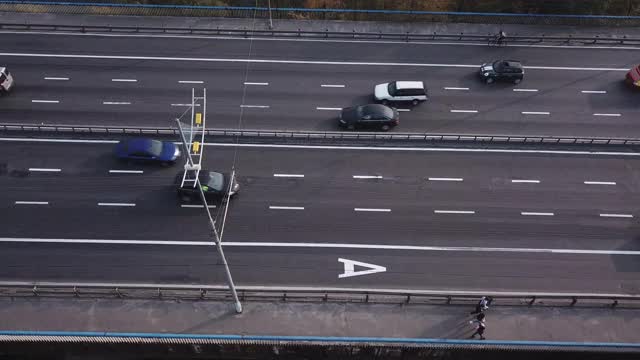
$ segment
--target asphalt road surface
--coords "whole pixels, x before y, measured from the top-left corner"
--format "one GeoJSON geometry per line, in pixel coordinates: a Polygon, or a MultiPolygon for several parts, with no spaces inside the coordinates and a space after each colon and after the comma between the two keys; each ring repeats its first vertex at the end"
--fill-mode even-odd
{"type": "Polygon", "coordinates": [[[638,94],[625,87],[623,81],[626,70],[640,62],[639,49],[627,48],[620,49],[583,47],[513,47],[493,48],[488,46],[325,41],[297,41],[131,36],[91,36],[2,33],[0,59],[14,74],[17,86],[14,92],[0,100],[1,122],[134,126],[173,126],[173,118],[185,111],[191,97],[191,89],[206,87],[208,96],[207,119],[209,127],[226,128],[298,130],[337,130],[337,116],[341,108],[371,102],[374,85],[394,80],[423,80],[427,85],[431,100],[416,106],[401,105],[401,124],[393,131],[453,133],[622,137],[640,137],[638,94]],[[516,59],[522,61],[526,69],[525,80],[519,85],[481,83],[477,74],[479,65],[497,59],[516,59]]]}
{"type": "MultiPolygon", "coordinates": [[[[637,156],[461,152],[387,151],[368,149],[275,148],[267,146],[233,148],[213,145],[206,146],[205,168],[219,170],[235,168],[242,188],[229,205],[223,239],[236,282],[245,285],[289,285],[393,288],[472,289],[638,293],[639,280],[637,206],[640,175],[637,156]],[[376,265],[385,269],[369,275],[348,276],[344,259],[376,265]]],[[[1,224],[0,280],[29,280],[191,283],[224,283],[224,279],[203,210],[197,203],[180,203],[171,182],[181,165],[168,168],[118,162],[111,156],[112,143],[5,141],[0,142],[0,212],[1,224]]],[[[225,204],[217,202],[212,210],[219,223],[223,221],[225,204]]]]}

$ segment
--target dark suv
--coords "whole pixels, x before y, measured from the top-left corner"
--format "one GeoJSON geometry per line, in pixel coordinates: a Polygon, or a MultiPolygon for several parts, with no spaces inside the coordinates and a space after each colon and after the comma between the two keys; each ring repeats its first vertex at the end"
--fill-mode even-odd
{"type": "Polygon", "coordinates": [[[513,82],[515,85],[521,82],[524,76],[524,69],[521,63],[515,60],[498,60],[491,63],[486,63],[481,65],[479,73],[481,78],[488,84],[492,83],[497,80],[513,82]]]}
{"type": "MultiPolygon", "coordinates": [[[[232,186],[229,186],[231,175],[229,174],[206,170],[201,170],[198,177],[205,197],[212,200],[219,199],[228,195],[232,197],[238,193],[240,187],[235,178],[232,186]]],[[[198,188],[194,186],[194,182],[195,176],[191,173],[187,173],[186,181],[183,183],[184,170],[176,175],[174,182],[179,197],[184,201],[198,200],[200,196],[198,188]]]]}

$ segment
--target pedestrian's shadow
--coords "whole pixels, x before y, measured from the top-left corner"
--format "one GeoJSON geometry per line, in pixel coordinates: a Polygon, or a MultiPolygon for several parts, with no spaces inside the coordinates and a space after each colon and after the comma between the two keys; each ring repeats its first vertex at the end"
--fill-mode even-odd
{"type": "Polygon", "coordinates": [[[471,315],[467,312],[462,312],[462,314],[457,314],[450,317],[449,318],[438,323],[434,323],[430,328],[425,331],[422,337],[446,339],[468,339],[475,329],[474,325],[469,323],[471,321],[475,319],[475,315],[471,315]]]}

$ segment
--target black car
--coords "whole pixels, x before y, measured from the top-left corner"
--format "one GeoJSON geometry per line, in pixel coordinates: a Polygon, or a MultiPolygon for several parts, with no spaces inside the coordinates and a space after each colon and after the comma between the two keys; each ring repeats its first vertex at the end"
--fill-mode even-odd
{"type": "MultiPolygon", "coordinates": [[[[205,170],[201,170],[198,177],[203,191],[207,199],[218,199],[229,195],[233,197],[238,193],[240,187],[235,178],[232,186],[230,188],[229,183],[231,175],[229,174],[205,170]]],[[[192,181],[188,181],[194,179],[193,172],[188,172],[186,180],[183,185],[182,179],[183,181],[184,172],[181,172],[176,175],[174,183],[176,187],[178,194],[182,200],[187,201],[198,199],[200,199],[199,191],[192,181]]]]}
{"type": "Polygon", "coordinates": [[[380,129],[384,131],[388,131],[392,127],[399,125],[399,113],[397,109],[388,107],[380,104],[368,104],[353,107],[343,108],[339,118],[339,125],[348,129],[353,130],[357,128],[361,128],[380,129]]]}
{"type": "Polygon", "coordinates": [[[498,60],[491,63],[486,63],[481,65],[479,73],[482,79],[488,84],[492,83],[499,80],[512,82],[516,84],[520,83],[523,79],[524,75],[524,69],[522,65],[519,61],[511,60],[498,60]]]}

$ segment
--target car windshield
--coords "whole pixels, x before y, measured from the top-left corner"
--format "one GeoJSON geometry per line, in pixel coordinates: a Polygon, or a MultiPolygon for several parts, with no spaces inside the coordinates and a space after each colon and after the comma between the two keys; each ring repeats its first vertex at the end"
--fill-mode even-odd
{"type": "Polygon", "coordinates": [[[146,150],[154,156],[160,156],[162,152],[163,147],[163,143],[157,140],[153,140],[147,145],[146,150]]]}
{"type": "Polygon", "coordinates": [[[393,96],[395,95],[397,91],[396,84],[395,82],[392,82],[388,84],[388,93],[393,96]]]}
{"type": "Polygon", "coordinates": [[[373,105],[367,105],[359,108],[359,114],[361,118],[368,115],[371,118],[378,118],[382,117],[387,118],[393,118],[393,112],[390,108],[381,106],[373,105]]]}
{"type": "Polygon", "coordinates": [[[224,182],[224,178],[223,174],[216,172],[209,172],[204,185],[205,185],[210,188],[217,191],[223,191],[224,182]]]}
{"type": "Polygon", "coordinates": [[[497,60],[499,61],[495,61],[492,65],[494,69],[494,70],[499,72],[503,70],[503,61],[501,60],[497,60]]]}

